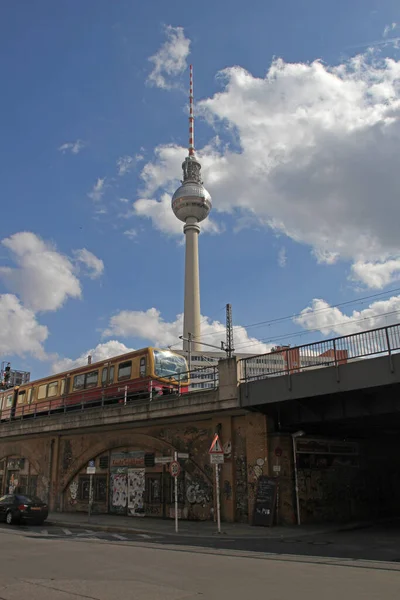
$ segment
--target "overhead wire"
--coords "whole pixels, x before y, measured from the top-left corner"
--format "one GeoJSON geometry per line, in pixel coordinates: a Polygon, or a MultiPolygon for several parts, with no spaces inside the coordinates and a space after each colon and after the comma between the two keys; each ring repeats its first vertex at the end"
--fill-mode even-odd
{"type": "Polygon", "coordinates": [[[391,311],[377,315],[373,315],[369,317],[364,317],[360,319],[352,319],[348,321],[344,321],[337,323],[327,325],[312,329],[306,330],[302,330],[289,334],[280,335],[273,338],[263,338],[255,342],[250,344],[244,343],[236,345],[235,349],[242,348],[242,349],[258,345],[260,343],[264,343],[264,344],[275,341],[285,339],[291,339],[291,338],[309,334],[312,333],[319,332],[325,329],[331,329],[338,326],[355,324],[360,322],[367,321],[373,319],[396,314],[400,314],[400,309],[395,311],[391,311]]]}
{"type": "MultiPolygon", "coordinates": [[[[395,288],[387,291],[361,297],[351,300],[338,303],[319,309],[314,310],[308,314],[318,314],[326,311],[345,306],[386,295],[388,295],[396,292],[400,292],[400,288],[395,288]]],[[[298,313],[276,318],[245,325],[239,325],[233,326],[233,329],[248,329],[254,327],[259,327],[263,325],[268,325],[291,320],[302,315],[302,311],[298,313]]],[[[219,330],[206,333],[200,336],[197,341],[199,341],[205,337],[207,337],[221,333],[225,333],[225,328],[219,330]]],[[[205,322],[205,319],[201,322],[205,322]]]]}

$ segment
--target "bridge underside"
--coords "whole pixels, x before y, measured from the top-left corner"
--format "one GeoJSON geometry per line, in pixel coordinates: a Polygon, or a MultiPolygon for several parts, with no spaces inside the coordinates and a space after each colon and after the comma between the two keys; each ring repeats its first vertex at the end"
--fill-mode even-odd
{"type": "Polygon", "coordinates": [[[281,517],[284,522],[296,519],[293,483],[294,469],[284,470],[284,462],[278,455],[285,455],[285,449],[292,462],[295,453],[298,470],[300,512],[301,522],[322,522],[353,521],[397,517],[400,503],[400,383],[361,390],[355,390],[322,396],[265,404],[256,408],[269,417],[271,446],[270,445],[271,469],[280,474],[282,492],[281,517]],[[301,432],[293,443],[292,435],[301,432]],[[290,503],[293,507],[292,514],[287,509],[290,503]]]}

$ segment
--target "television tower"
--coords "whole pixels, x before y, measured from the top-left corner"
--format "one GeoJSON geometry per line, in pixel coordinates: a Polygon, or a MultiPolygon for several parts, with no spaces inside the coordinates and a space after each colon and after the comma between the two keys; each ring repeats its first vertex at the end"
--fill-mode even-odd
{"type": "Polygon", "coordinates": [[[195,155],[194,142],[193,82],[193,72],[192,65],[190,65],[189,118],[189,140],[188,155],[182,164],[183,176],[182,185],[177,189],[172,198],[172,209],[176,217],[185,223],[183,229],[186,238],[185,261],[184,321],[183,332],[184,343],[183,349],[189,351],[189,339],[193,340],[192,350],[197,351],[201,350],[201,343],[196,343],[200,338],[200,293],[198,247],[198,236],[200,232],[199,223],[207,217],[212,207],[211,196],[204,186],[200,176],[201,166],[195,155]]]}

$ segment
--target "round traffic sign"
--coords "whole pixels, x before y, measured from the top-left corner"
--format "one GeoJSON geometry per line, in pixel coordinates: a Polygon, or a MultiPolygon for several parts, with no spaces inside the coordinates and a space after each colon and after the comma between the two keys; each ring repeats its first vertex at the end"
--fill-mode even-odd
{"type": "Polygon", "coordinates": [[[169,470],[172,477],[178,477],[181,471],[181,468],[179,462],[175,461],[174,461],[172,462],[171,462],[169,470]]]}

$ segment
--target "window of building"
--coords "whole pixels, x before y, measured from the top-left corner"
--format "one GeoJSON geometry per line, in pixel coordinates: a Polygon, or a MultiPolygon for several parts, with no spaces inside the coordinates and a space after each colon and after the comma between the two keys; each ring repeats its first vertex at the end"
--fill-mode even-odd
{"type": "Polygon", "coordinates": [[[107,384],[108,372],[108,367],[104,367],[102,371],[102,384],[103,386],[107,384]]]}
{"type": "Polygon", "coordinates": [[[85,381],[85,375],[83,374],[79,375],[76,375],[74,378],[73,389],[76,390],[84,389],[85,381]]]}
{"type": "MultiPolygon", "coordinates": [[[[93,502],[106,502],[107,496],[107,476],[93,476],[93,502]]],[[[78,490],[78,499],[81,501],[89,501],[90,491],[90,480],[89,476],[83,475],[79,477],[78,490]]]]}
{"type": "Polygon", "coordinates": [[[36,496],[37,494],[37,488],[38,476],[36,475],[31,475],[29,478],[29,486],[28,494],[32,496],[36,496]]]}
{"type": "Polygon", "coordinates": [[[132,361],[125,361],[127,362],[120,363],[118,369],[118,380],[127,379],[129,379],[131,375],[132,365],[132,361]]]}
{"type": "Polygon", "coordinates": [[[113,366],[111,366],[109,372],[109,383],[113,383],[114,381],[114,377],[115,367],[113,366]]]}
{"type": "Polygon", "coordinates": [[[145,489],[145,502],[149,504],[157,504],[161,503],[162,499],[161,495],[162,493],[161,478],[161,474],[150,474],[146,476],[145,489]]]}
{"type": "Polygon", "coordinates": [[[98,371],[94,371],[86,374],[85,384],[85,388],[89,388],[96,387],[98,384],[98,371]]]}
{"type": "Polygon", "coordinates": [[[41,400],[46,398],[47,392],[47,384],[45,384],[38,387],[38,400],[41,400]]]}
{"type": "Polygon", "coordinates": [[[108,469],[109,463],[109,457],[108,455],[104,455],[99,458],[99,468],[103,470],[104,470],[108,469]]]}
{"type": "Polygon", "coordinates": [[[54,397],[58,395],[58,382],[50,382],[52,383],[48,384],[48,391],[47,393],[48,397],[54,397]]]}
{"type": "Polygon", "coordinates": [[[60,389],[60,394],[61,396],[64,395],[65,392],[66,380],[64,379],[61,380],[60,389]]]}

